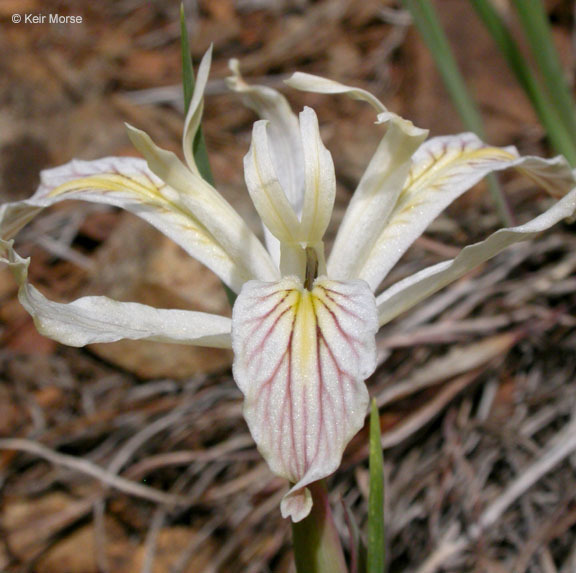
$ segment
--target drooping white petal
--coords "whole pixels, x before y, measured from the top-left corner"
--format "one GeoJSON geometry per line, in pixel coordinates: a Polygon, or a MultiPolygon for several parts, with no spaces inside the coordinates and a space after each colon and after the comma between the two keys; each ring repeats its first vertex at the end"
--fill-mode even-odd
{"type": "Polygon", "coordinates": [[[19,300],[33,318],[38,331],[45,336],[71,346],[79,346],[99,342],[113,342],[121,339],[148,340],[222,348],[231,348],[230,334],[231,320],[225,317],[205,313],[171,309],[158,309],[141,304],[120,302],[101,296],[84,297],[67,304],[50,301],[35,288],[27,282],[29,259],[23,259],[12,249],[12,242],[0,240],[0,262],[8,265],[19,287],[19,300]]]}
{"type": "Polygon", "coordinates": [[[245,397],[244,414],[255,442],[273,472],[287,479],[294,484],[283,500],[281,508],[284,516],[298,522],[309,514],[312,502],[306,486],[334,472],[338,468],[345,445],[363,425],[368,403],[368,394],[364,381],[373,371],[376,365],[375,336],[378,327],[374,297],[364,281],[334,281],[324,278],[317,279],[311,291],[304,289],[298,280],[286,278],[272,284],[253,280],[245,285],[234,306],[232,325],[232,339],[234,354],[234,377],[245,397]]]}
{"type": "Polygon", "coordinates": [[[263,223],[275,237],[284,242],[297,242],[300,232],[300,223],[297,216],[289,202],[275,171],[270,149],[267,129],[270,122],[261,120],[254,123],[251,146],[244,160],[244,168],[247,187],[255,207],[263,223]]]}
{"type": "Polygon", "coordinates": [[[154,173],[174,191],[173,201],[178,203],[195,217],[211,234],[215,243],[221,247],[237,265],[243,267],[244,273],[240,280],[228,285],[236,292],[247,277],[263,280],[274,280],[279,277],[279,272],[263,245],[239,215],[223,197],[207,182],[203,178],[187,169],[173,153],[156,146],[149,135],[128,125],[128,135],[135,146],[144,156],[150,169],[154,173]]]}
{"type": "Polygon", "coordinates": [[[533,157],[519,158],[514,148],[499,148],[486,145],[473,134],[433,138],[421,146],[414,155],[412,167],[407,181],[387,221],[383,221],[383,230],[363,258],[362,266],[357,269],[357,276],[366,280],[375,291],[389,271],[409,247],[424,231],[433,219],[453,201],[491,172],[513,167],[520,168],[522,172],[540,181],[549,180],[556,191],[563,185],[565,192],[575,185],[575,180],[563,160],[548,161],[533,157]]]}
{"type": "Polygon", "coordinates": [[[212,44],[204,55],[201,61],[194,86],[194,90],[185,121],[183,133],[182,143],[184,155],[188,166],[195,174],[200,175],[194,156],[193,149],[193,143],[197,133],[201,125],[204,103],[203,97],[209,74],[212,56],[212,44]]]}
{"type": "Polygon", "coordinates": [[[260,118],[270,121],[268,130],[269,134],[271,153],[274,169],[287,197],[295,212],[299,215],[302,208],[304,192],[304,160],[298,120],[285,97],[276,90],[267,86],[247,84],[241,74],[238,60],[230,60],[229,65],[233,75],[227,79],[228,87],[242,95],[244,104],[254,111],[260,118]]]}
{"type": "Polygon", "coordinates": [[[330,152],[326,149],[321,140],[317,116],[311,108],[306,107],[300,115],[300,123],[301,135],[304,151],[305,175],[305,194],[301,220],[301,241],[313,244],[322,241],[323,237],[331,218],[336,192],[336,184],[334,166],[330,152]]]}
{"type": "MultiPolygon", "coordinates": [[[[64,200],[73,199],[118,206],[135,214],[154,226],[209,268],[234,290],[239,291],[243,283],[255,277],[272,277],[277,276],[274,266],[261,244],[253,251],[255,260],[260,254],[261,264],[245,264],[246,257],[236,258],[220,243],[191,210],[190,206],[180,200],[180,195],[153,174],[142,159],[109,157],[93,161],[75,160],[67,164],[41,172],[41,186],[29,200],[0,205],[0,238],[10,239],[26,224],[45,208],[64,200]]],[[[247,247],[258,240],[250,238],[246,240],[247,247]]]]}
{"type": "Polygon", "coordinates": [[[310,74],[301,72],[295,72],[285,83],[289,86],[298,90],[316,93],[329,94],[343,94],[349,97],[369,103],[379,113],[387,112],[387,108],[373,95],[369,92],[360,88],[345,85],[333,80],[310,74]]]}
{"type": "Polygon", "coordinates": [[[576,175],[563,156],[558,156],[551,159],[545,159],[535,156],[526,156],[519,161],[516,165],[517,170],[543,188],[552,196],[556,198],[560,198],[566,195],[576,184],[576,175]]]}
{"type": "Polygon", "coordinates": [[[403,280],[384,291],[377,299],[380,326],[385,324],[450,283],[461,277],[466,273],[514,243],[531,239],[538,234],[548,229],[563,219],[574,216],[576,212],[576,188],[544,213],[525,224],[515,227],[502,229],[492,234],[484,241],[465,247],[455,259],[443,262],[423,270],[403,280]]]}
{"type": "Polygon", "coordinates": [[[412,156],[427,136],[427,131],[415,127],[407,121],[396,116],[389,119],[386,132],[370,162],[351,200],[339,229],[328,263],[328,273],[332,278],[347,279],[357,276],[372,246],[381,232],[384,224],[390,215],[405,184],[412,162],[412,156]]]}

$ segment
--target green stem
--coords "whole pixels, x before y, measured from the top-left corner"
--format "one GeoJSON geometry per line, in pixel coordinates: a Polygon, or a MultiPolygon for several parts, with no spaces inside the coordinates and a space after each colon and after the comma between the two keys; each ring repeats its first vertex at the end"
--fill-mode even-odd
{"type": "Polygon", "coordinates": [[[313,505],[311,512],[304,520],[292,524],[294,554],[297,573],[347,573],[347,568],[338,533],[334,523],[324,482],[315,482],[308,487],[312,495],[313,505]]]}

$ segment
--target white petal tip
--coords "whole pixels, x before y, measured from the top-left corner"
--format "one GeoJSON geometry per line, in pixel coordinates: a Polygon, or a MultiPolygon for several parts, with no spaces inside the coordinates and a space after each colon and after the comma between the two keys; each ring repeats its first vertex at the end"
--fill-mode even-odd
{"type": "Polygon", "coordinates": [[[236,75],[240,75],[239,62],[238,58],[233,58],[228,61],[228,66],[231,72],[236,75]]]}
{"type": "Polygon", "coordinates": [[[284,497],[281,503],[281,513],[283,518],[289,518],[295,523],[303,520],[308,516],[312,508],[313,503],[311,494],[308,488],[302,488],[295,490],[290,490],[284,497]]]}
{"type": "Polygon", "coordinates": [[[376,124],[385,124],[389,122],[395,122],[406,133],[411,136],[427,135],[429,130],[423,129],[416,126],[410,121],[405,119],[398,115],[392,112],[385,112],[378,114],[376,124]]]}
{"type": "Polygon", "coordinates": [[[233,91],[240,92],[246,92],[249,88],[242,75],[240,68],[240,62],[237,58],[233,58],[228,61],[228,66],[230,71],[232,75],[225,78],[226,86],[233,91]]]}

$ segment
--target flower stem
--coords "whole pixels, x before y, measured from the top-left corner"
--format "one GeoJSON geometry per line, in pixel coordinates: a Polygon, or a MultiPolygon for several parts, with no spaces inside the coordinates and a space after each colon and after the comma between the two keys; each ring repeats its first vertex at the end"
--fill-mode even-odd
{"type": "Polygon", "coordinates": [[[323,480],[310,485],[309,489],[312,495],[313,505],[311,512],[304,520],[292,524],[294,553],[297,573],[347,573],[347,568],[344,556],[329,504],[326,487],[323,480]]]}

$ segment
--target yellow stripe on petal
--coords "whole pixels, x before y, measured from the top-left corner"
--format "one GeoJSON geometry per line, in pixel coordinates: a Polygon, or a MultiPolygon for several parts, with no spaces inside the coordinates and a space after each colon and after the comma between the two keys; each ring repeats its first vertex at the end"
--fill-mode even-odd
{"type": "Polygon", "coordinates": [[[432,189],[440,189],[446,185],[456,183],[460,177],[468,177],[471,171],[489,167],[498,162],[508,162],[516,160],[519,155],[511,148],[501,148],[488,146],[471,134],[462,134],[461,136],[432,139],[415,154],[413,164],[406,183],[400,195],[405,203],[413,196],[423,190],[432,189]]]}
{"type": "Polygon", "coordinates": [[[65,183],[51,190],[48,194],[49,197],[55,197],[66,193],[70,193],[90,188],[100,192],[131,192],[144,198],[162,201],[166,200],[159,191],[159,187],[163,186],[160,182],[156,183],[144,177],[128,176],[110,173],[94,176],[79,178],[65,183]]]}
{"type": "Polygon", "coordinates": [[[408,178],[387,221],[383,221],[382,231],[371,246],[364,251],[358,276],[368,282],[375,291],[393,266],[416,239],[422,234],[430,223],[453,201],[476,184],[490,172],[501,170],[516,165],[519,160],[515,148],[498,148],[487,145],[470,132],[456,136],[437,137],[421,145],[414,155],[408,178]]]}
{"type": "Polygon", "coordinates": [[[247,228],[245,235],[238,231],[234,249],[246,251],[243,257],[234,257],[230,249],[220,240],[193,209],[186,197],[165,183],[150,170],[144,160],[130,157],[110,157],[92,161],[76,160],[56,168],[43,171],[41,175],[41,184],[35,195],[29,199],[0,206],[0,238],[10,239],[25,225],[45,208],[67,199],[112,205],[128,210],[154,226],[209,268],[237,293],[246,281],[256,278],[272,279],[279,275],[262,246],[247,228]]]}
{"type": "Polygon", "coordinates": [[[317,279],[309,292],[294,277],[271,283],[252,281],[246,284],[236,302],[232,322],[232,342],[235,355],[234,378],[245,396],[244,414],[255,442],[273,472],[287,479],[294,484],[282,503],[282,514],[298,522],[310,512],[311,500],[305,486],[334,472],[340,463],[343,451],[348,442],[363,425],[368,402],[368,394],[364,381],[373,371],[376,363],[375,334],[378,329],[375,300],[367,284],[362,281],[331,281],[325,278],[317,279]]]}

